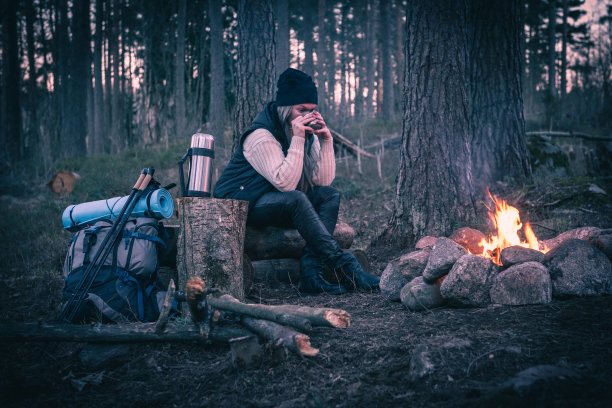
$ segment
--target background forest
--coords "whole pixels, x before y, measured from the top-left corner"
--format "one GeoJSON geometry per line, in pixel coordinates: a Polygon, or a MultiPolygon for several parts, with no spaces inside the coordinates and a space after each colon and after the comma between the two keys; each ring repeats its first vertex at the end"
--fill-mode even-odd
{"type": "MultiPolygon", "coordinates": [[[[48,176],[59,159],[120,152],[135,145],[164,144],[186,139],[197,130],[216,135],[216,149],[230,149],[234,133],[252,117],[243,118],[235,102],[241,100],[239,72],[250,69],[247,49],[241,54],[248,57],[239,62],[239,7],[248,7],[249,2],[214,0],[173,1],[155,0],[11,0],[3,2],[1,20],[1,84],[0,137],[3,174],[48,176]]],[[[247,46],[254,48],[265,46],[275,72],[258,79],[262,84],[275,83],[276,75],[290,65],[313,74],[321,92],[320,108],[333,129],[346,134],[355,142],[364,137],[355,130],[376,122],[387,125],[377,133],[400,134],[401,122],[407,2],[394,0],[331,1],[327,0],[275,1],[256,2],[260,15],[253,20],[264,20],[276,27],[271,39],[262,27],[249,27],[247,46]]],[[[522,90],[527,130],[579,130],[606,134],[612,125],[612,4],[599,0],[526,0],[520,9],[522,90]]]]}

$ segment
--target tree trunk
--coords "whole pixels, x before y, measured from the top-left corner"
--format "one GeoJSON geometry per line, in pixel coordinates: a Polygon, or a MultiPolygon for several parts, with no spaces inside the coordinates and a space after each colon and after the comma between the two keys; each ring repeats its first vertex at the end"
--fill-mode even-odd
{"type": "MultiPolygon", "coordinates": [[[[262,229],[247,227],[245,241],[245,252],[251,260],[282,258],[300,258],[302,254],[302,250],[305,246],[305,242],[296,229],[286,229],[274,227],[267,227],[262,229]]],[[[354,229],[347,224],[341,222],[336,225],[334,232],[334,236],[341,248],[346,249],[350,247],[354,239],[355,233],[354,229]]]]}
{"type": "Polygon", "coordinates": [[[405,248],[410,246],[419,238],[426,235],[447,236],[459,225],[466,225],[475,218],[475,205],[473,193],[470,152],[470,133],[468,112],[465,105],[468,87],[467,81],[466,6],[463,2],[446,0],[438,2],[416,2],[407,9],[407,51],[404,96],[403,126],[400,164],[393,212],[387,229],[381,238],[394,248],[405,248]]]}
{"type": "Polygon", "coordinates": [[[5,4],[5,9],[3,13],[2,30],[3,39],[2,40],[2,58],[3,68],[2,77],[4,81],[2,93],[4,97],[3,103],[4,109],[3,115],[5,122],[2,140],[5,159],[12,163],[16,162],[22,158],[22,146],[20,88],[20,67],[17,25],[17,12],[18,4],[14,1],[10,1],[5,4]]]}
{"type": "Polygon", "coordinates": [[[186,131],[185,124],[185,40],[186,18],[186,0],[178,0],[177,27],[177,34],[175,60],[175,75],[174,79],[175,93],[175,133],[171,139],[178,140],[186,139],[189,136],[186,131]]]}
{"type": "Polygon", "coordinates": [[[381,31],[382,53],[382,80],[383,84],[382,103],[382,117],[385,119],[392,119],[394,116],[394,104],[395,106],[393,90],[394,86],[392,61],[391,54],[391,24],[390,9],[391,5],[389,0],[381,0],[380,4],[381,14],[381,31]]]}
{"type": "Polygon", "coordinates": [[[289,67],[290,63],[290,42],[289,19],[289,12],[288,1],[284,0],[276,0],[276,11],[275,16],[277,25],[276,34],[276,65],[277,71],[276,78],[278,79],[281,73],[289,67]]]}
{"type": "Polygon", "coordinates": [[[556,22],[557,0],[549,0],[549,12],[548,16],[549,20],[548,25],[548,82],[549,90],[552,96],[556,97],[557,93],[556,86],[556,52],[555,48],[556,42],[556,22]]]}
{"type": "Polygon", "coordinates": [[[38,161],[41,156],[40,146],[39,142],[37,105],[37,76],[35,59],[34,28],[34,23],[36,15],[32,0],[26,0],[25,6],[26,24],[26,35],[28,62],[28,81],[27,85],[29,118],[28,123],[27,136],[25,155],[38,161]]]}
{"type": "Polygon", "coordinates": [[[375,50],[377,49],[376,32],[376,13],[377,9],[376,4],[376,0],[368,0],[368,10],[369,18],[366,19],[366,41],[368,42],[366,63],[367,65],[367,89],[368,87],[366,110],[366,119],[371,119],[375,117],[375,107],[374,109],[376,81],[375,77],[376,67],[375,50]]]}
{"type": "Polygon", "coordinates": [[[187,197],[179,200],[178,205],[180,227],[177,245],[177,267],[179,275],[178,286],[184,285],[189,277],[196,276],[201,277],[209,288],[218,288],[241,300],[245,297],[243,277],[243,259],[244,237],[248,205],[245,201],[187,197]]]}
{"type": "Polygon", "coordinates": [[[561,63],[561,70],[560,75],[561,79],[560,84],[560,100],[559,113],[563,116],[565,96],[566,95],[567,79],[567,47],[569,39],[568,38],[568,0],[563,0],[563,15],[562,40],[561,63]]]}
{"type": "Polygon", "coordinates": [[[470,93],[469,98],[470,118],[473,130],[472,147],[472,172],[474,186],[479,193],[496,181],[509,177],[524,178],[531,174],[525,135],[525,127],[523,114],[521,32],[523,28],[521,24],[521,1],[517,0],[494,3],[484,0],[473,0],[469,9],[468,38],[470,65],[470,93]]]}
{"type": "Polygon", "coordinates": [[[326,0],[318,0],[318,28],[317,57],[317,66],[315,78],[317,82],[319,101],[317,109],[324,114],[326,114],[326,96],[329,92],[327,86],[328,78],[327,80],[328,74],[326,60],[326,38],[327,34],[326,25],[326,0]]]}
{"type": "Polygon", "coordinates": [[[111,152],[116,153],[122,150],[123,144],[121,136],[120,98],[119,82],[120,84],[119,70],[119,0],[112,0],[112,11],[109,16],[110,35],[108,39],[109,44],[108,47],[109,60],[108,61],[111,73],[108,80],[112,82],[111,91],[109,95],[110,100],[111,152]]]}
{"type": "Polygon", "coordinates": [[[248,128],[255,117],[263,108],[267,102],[274,100],[275,95],[276,57],[276,48],[274,44],[274,15],[271,0],[254,1],[238,0],[238,50],[236,96],[236,114],[234,122],[234,139],[231,151],[236,151],[241,134],[248,128]]]}
{"type": "Polygon", "coordinates": [[[94,68],[94,131],[92,137],[92,149],[91,151],[93,155],[98,155],[104,152],[104,139],[106,135],[106,122],[104,119],[104,93],[102,81],[102,46],[103,36],[102,32],[103,28],[103,0],[96,0],[96,20],[94,42],[93,64],[94,68]]]}
{"type": "Polygon", "coordinates": [[[316,25],[313,0],[301,0],[302,9],[303,23],[300,31],[302,39],[304,43],[304,52],[305,56],[303,68],[303,71],[309,75],[314,75],[314,67],[313,56],[315,45],[313,37],[314,26],[316,25]]]}
{"type": "Polygon", "coordinates": [[[209,0],[210,35],[210,89],[209,114],[208,120],[210,132],[215,138],[215,143],[216,147],[225,148],[224,132],[225,124],[225,81],[222,16],[221,11],[222,4],[221,0],[209,0]]]}
{"type": "Polygon", "coordinates": [[[72,141],[69,124],[70,114],[70,109],[69,105],[70,97],[69,93],[70,89],[68,80],[69,74],[69,53],[70,45],[68,35],[68,19],[67,0],[58,0],[58,12],[56,38],[57,40],[57,89],[54,82],[54,87],[59,94],[59,104],[60,120],[59,133],[61,150],[60,151],[60,157],[70,157],[72,150],[71,145],[72,141]]]}
{"type": "Polygon", "coordinates": [[[73,14],[73,22],[70,64],[70,81],[68,85],[70,90],[70,96],[68,106],[69,111],[67,119],[69,128],[70,142],[67,146],[63,146],[68,157],[75,157],[86,155],[87,151],[86,144],[86,139],[88,128],[88,96],[87,91],[91,83],[90,62],[90,29],[89,0],[74,1],[73,14]]]}

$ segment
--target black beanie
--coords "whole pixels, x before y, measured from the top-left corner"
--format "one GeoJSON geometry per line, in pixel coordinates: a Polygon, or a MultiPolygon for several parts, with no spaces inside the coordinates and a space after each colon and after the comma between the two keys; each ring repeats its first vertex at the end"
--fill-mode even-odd
{"type": "Polygon", "coordinates": [[[287,106],[307,103],[318,104],[318,95],[316,86],[311,77],[303,72],[292,68],[289,68],[280,75],[277,86],[276,102],[278,106],[287,106]]]}

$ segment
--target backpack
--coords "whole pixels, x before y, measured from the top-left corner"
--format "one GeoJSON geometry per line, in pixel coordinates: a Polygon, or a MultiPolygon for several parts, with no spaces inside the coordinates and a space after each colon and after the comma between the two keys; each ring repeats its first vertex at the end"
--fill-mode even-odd
{"type": "MultiPolygon", "coordinates": [[[[128,220],[122,233],[109,254],[92,284],[86,298],[77,311],[71,322],[78,323],[91,321],[114,322],[139,321],[144,322],[155,321],[158,317],[166,294],[159,285],[157,255],[157,245],[166,246],[160,236],[166,232],[157,219],[139,217],[128,220]]],[[[66,303],[74,294],[83,278],[88,267],[112,226],[112,221],[104,219],[85,229],[78,231],[70,242],[63,270],[65,280],[63,298],[66,303]]]]}

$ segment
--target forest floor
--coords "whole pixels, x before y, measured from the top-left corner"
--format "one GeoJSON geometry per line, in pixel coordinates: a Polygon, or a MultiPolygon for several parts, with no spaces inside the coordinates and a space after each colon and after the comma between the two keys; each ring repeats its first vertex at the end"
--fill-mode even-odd
{"type": "MultiPolygon", "coordinates": [[[[352,293],[336,296],[299,297],[294,287],[284,284],[269,286],[256,283],[247,300],[268,304],[296,304],[346,309],[352,317],[349,329],[314,328],[310,335],[312,345],[321,351],[315,358],[303,358],[291,353],[280,359],[269,354],[254,368],[234,368],[229,347],[222,345],[205,346],[193,344],[131,344],[127,354],[96,367],[81,362],[78,355],[83,351],[102,352],[105,347],[70,343],[61,344],[49,354],[41,356],[39,343],[0,343],[0,406],[5,407],[72,406],[159,407],[429,407],[490,406],[612,407],[612,297],[573,298],[542,305],[515,307],[494,305],[478,309],[441,308],[422,312],[410,312],[399,303],[387,301],[378,291],[352,293]],[[541,364],[571,370],[575,375],[555,375],[519,393],[503,387],[505,383],[521,371],[541,364]],[[426,374],[418,374],[423,367],[429,367],[426,374]]],[[[603,177],[596,179],[568,179],[517,187],[499,184],[493,192],[518,207],[524,220],[530,220],[538,237],[546,239],[578,226],[612,227],[612,178],[603,177]],[[591,192],[593,182],[609,194],[591,192]]],[[[58,312],[63,282],[58,270],[62,256],[53,255],[52,272],[3,268],[0,283],[0,322],[54,321],[58,312]]],[[[355,246],[363,248],[383,230],[390,214],[394,188],[382,188],[374,193],[354,194],[342,203],[342,218],[357,229],[355,246]]],[[[370,253],[373,273],[380,275],[393,254],[370,253]]],[[[17,251],[4,241],[2,251],[17,251]]],[[[61,210],[64,201],[50,205],[61,210]]]]}

